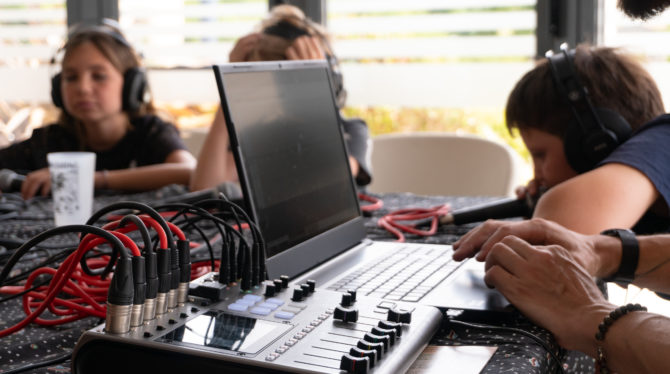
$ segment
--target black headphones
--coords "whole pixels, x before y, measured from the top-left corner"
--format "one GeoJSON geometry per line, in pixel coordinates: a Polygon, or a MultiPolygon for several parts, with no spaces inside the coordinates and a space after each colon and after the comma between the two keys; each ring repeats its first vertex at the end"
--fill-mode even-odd
{"type": "Polygon", "coordinates": [[[562,45],[560,53],[548,52],[546,56],[559,91],[566,100],[573,115],[573,120],[569,123],[564,142],[564,148],[567,160],[572,168],[579,173],[591,170],[617,147],[631,136],[632,131],[630,124],[618,113],[608,108],[592,107],[586,87],[580,84],[573,62],[575,49],[568,51],[567,46],[562,45]]]}
{"type": "Polygon", "coordinates": [[[313,35],[306,30],[314,29],[314,34],[319,38],[327,50],[325,55],[329,68],[332,82],[338,107],[341,108],[344,106],[346,99],[346,90],[344,89],[343,78],[339,68],[339,61],[333,53],[333,49],[325,36],[320,33],[316,28],[311,25],[309,20],[296,17],[290,17],[303,25],[303,29],[286,20],[282,20],[270,26],[266,27],[263,31],[264,34],[277,36],[287,40],[292,41],[301,36],[313,35]]]}
{"type": "MultiPolygon", "coordinates": [[[[148,86],[145,70],[139,67],[135,67],[127,70],[124,74],[124,82],[122,90],[122,110],[127,111],[138,111],[146,100],[145,98],[148,86]]],[[[111,37],[118,43],[127,48],[132,50],[133,48],[123,35],[106,25],[85,25],[75,27],[72,31],[68,33],[68,40],[81,33],[90,32],[102,34],[111,37]]],[[[61,73],[56,73],[51,80],[51,97],[55,106],[64,110],[64,106],[61,91],[61,73]]],[[[68,47],[67,41],[64,46],[60,48],[57,54],[68,47]]],[[[52,63],[56,60],[54,56],[52,63]]]]}

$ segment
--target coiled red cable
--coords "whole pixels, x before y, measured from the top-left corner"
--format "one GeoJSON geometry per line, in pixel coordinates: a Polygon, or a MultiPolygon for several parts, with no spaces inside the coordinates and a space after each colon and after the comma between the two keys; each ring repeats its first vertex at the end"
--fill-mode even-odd
{"type": "Polygon", "coordinates": [[[377,224],[388,231],[396,237],[398,242],[405,242],[405,237],[402,232],[416,235],[429,236],[436,234],[439,218],[450,211],[450,204],[445,204],[429,208],[410,208],[393,211],[385,215],[378,220],[377,224]],[[417,229],[411,221],[422,220],[431,219],[431,227],[427,230],[417,229]]]}

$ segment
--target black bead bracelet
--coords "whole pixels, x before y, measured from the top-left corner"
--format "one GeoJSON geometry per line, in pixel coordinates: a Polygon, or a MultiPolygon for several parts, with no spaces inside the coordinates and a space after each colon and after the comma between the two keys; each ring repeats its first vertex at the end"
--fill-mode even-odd
{"type": "MultiPolygon", "coordinates": [[[[596,340],[600,342],[604,341],[607,332],[609,328],[616,320],[630,312],[639,311],[647,311],[647,308],[640,305],[631,303],[617,308],[611,312],[604,319],[598,326],[598,331],[595,336],[596,340]]],[[[610,372],[607,366],[603,347],[599,344],[597,347],[596,372],[602,374],[609,374],[610,372]]]]}

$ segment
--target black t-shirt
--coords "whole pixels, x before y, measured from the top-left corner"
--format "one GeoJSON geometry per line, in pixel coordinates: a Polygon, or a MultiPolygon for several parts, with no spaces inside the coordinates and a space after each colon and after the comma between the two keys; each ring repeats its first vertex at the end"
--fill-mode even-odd
{"type": "Polygon", "coordinates": [[[163,163],[169,154],[173,151],[186,148],[175,126],[162,120],[156,116],[148,115],[131,119],[131,128],[121,140],[110,150],[99,152],[92,151],[89,147],[80,144],[76,136],[64,127],[57,124],[35,129],[30,138],[0,150],[0,168],[10,169],[21,172],[28,172],[44,168],[48,166],[46,155],[51,152],[78,151],[91,151],[96,153],[96,170],[114,170],[163,163]]]}

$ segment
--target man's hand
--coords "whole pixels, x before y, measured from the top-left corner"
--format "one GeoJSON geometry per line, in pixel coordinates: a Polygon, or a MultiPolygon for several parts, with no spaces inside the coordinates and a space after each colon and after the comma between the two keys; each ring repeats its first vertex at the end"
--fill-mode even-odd
{"type": "Polygon", "coordinates": [[[475,256],[478,261],[485,261],[492,247],[506,237],[512,235],[516,236],[532,244],[539,245],[546,245],[557,244],[572,252],[579,264],[587,270],[589,274],[596,275],[601,265],[595,249],[597,237],[580,234],[567,229],[554,222],[538,218],[520,221],[501,221],[489,220],[470,231],[453,244],[455,251],[453,256],[455,260],[460,261],[466,258],[475,256]]]}
{"type": "Polygon", "coordinates": [[[485,282],[498,290],[527,317],[537,324],[550,330],[555,336],[560,345],[570,349],[577,349],[587,352],[594,352],[595,344],[594,335],[600,322],[615,307],[606,301],[591,276],[576,260],[574,253],[558,245],[534,247],[516,236],[507,236],[492,247],[486,259],[486,269],[485,282]]]}

